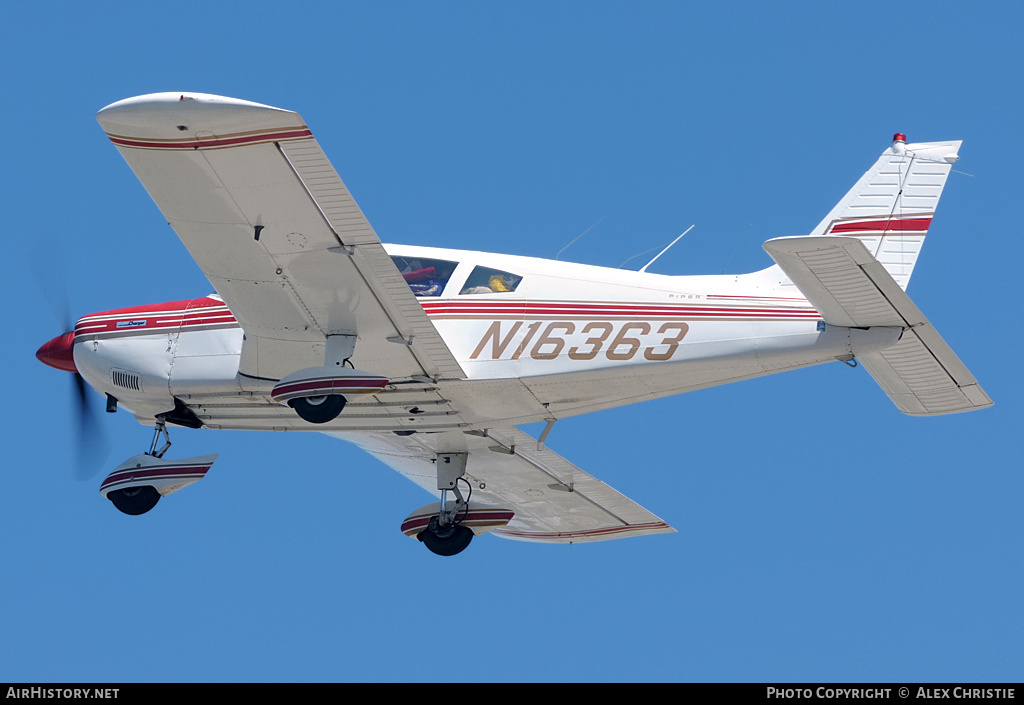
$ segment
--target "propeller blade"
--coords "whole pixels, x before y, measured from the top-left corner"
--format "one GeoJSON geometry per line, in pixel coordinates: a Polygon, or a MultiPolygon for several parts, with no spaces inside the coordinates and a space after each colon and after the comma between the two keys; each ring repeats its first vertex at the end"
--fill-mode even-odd
{"type": "Polygon", "coordinates": [[[37,358],[46,365],[73,373],[72,415],[76,428],[74,474],[77,480],[86,480],[94,476],[103,465],[109,453],[109,444],[105,436],[102,423],[90,401],[90,392],[86,382],[75,366],[73,355],[74,339],[74,322],[71,317],[64,262],[62,252],[64,248],[58,236],[54,247],[54,239],[36,238],[31,260],[32,270],[40,290],[62,330],[68,331],[43,345],[37,352],[37,358]]]}
{"type": "Polygon", "coordinates": [[[109,453],[109,445],[96,411],[89,398],[89,389],[82,375],[76,372],[74,376],[74,410],[77,423],[76,466],[75,478],[79,480],[91,479],[103,465],[109,453]]]}

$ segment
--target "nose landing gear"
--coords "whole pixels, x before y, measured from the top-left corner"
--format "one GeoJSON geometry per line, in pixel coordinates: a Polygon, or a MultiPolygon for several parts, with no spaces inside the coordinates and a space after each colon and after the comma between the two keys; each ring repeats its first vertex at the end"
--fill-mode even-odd
{"type": "MultiPolygon", "coordinates": [[[[127,515],[136,516],[144,514],[154,508],[162,495],[151,485],[133,485],[107,491],[106,496],[118,510],[127,515]]],[[[158,459],[162,458],[171,445],[165,422],[158,420],[149,452],[145,455],[158,459]],[[162,434],[166,443],[157,451],[156,447],[162,434]]]]}
{"type": "Polygon", "coordinates": [[[161,498],[203,478],[216,459],[216,454],[173,461],[162,459],[171,444],[164,420],[158,418],[154,437],[149,452],[132,457],[116,468],[102,483],[100,491],[122,513],[135,516],[143,514],[153,509],[161,498]],[[157,448],[161,436],[165,439],[164,446],[157,448]]]}
{"type": "Polygon", "coordinates": [[[125,514],[134,516],[143,514],[155,507],[161,496],[152,485],[146,485],[117,490],[108,492],[107,497],[119,511],[125,514]]]}

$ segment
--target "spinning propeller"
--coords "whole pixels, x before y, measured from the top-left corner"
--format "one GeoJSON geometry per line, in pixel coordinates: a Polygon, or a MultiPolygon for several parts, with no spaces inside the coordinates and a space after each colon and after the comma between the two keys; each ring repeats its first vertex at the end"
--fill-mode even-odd
{"type": "MultiPolygon", "coordinates": [[[[95,411],[89,401],[89,392],[87,383],[76,367],[73,354],[75,334],[73,329],[52,339],[38,349],[36,356],[41,362],[57,369],[73,373],[73,412],[77,428],[76,458],[77,462],[76,479],[83,480],[91,478],[105,459],[108,451],[108,444],[103,433],[101,425],[95,411]]],[[[65,314],[64,319],[64,329],[71,327],[65,314]]]]}

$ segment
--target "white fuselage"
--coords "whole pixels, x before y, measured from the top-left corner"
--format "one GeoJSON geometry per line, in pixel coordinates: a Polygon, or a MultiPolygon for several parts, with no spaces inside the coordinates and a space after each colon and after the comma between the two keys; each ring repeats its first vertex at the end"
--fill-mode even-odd
{"type": "MultiPolygon", "coordinates": [[[[207,426],[217,428],[340,431],[434,430],[479,427],[498,422],[515,424],[565,417],[863,354],[895,343],[902,331],[898,328],[851,329],[824,325],[818,313],[793,288],[770,285],[759,275],[668,276],[531,258],[421,247],[387,246],[397,264],[443,262],[452,267],[443,282],[433,278],[412,286],[428,315],[467,375],[465,380],[395,379],[383,393],[352,401],[344,413],[325,427],[311,427],[268,396],[274,382],[238,375],[243,330],[216,296],[168,305],[120,310],[82,318],[76,329],[75,363],[92,387],[115,397],[144,423],[173,406],[175,396],[190,407],[207,426]]],[[[358,342],[351,362],[362,371],[374,372],[374,360],[360,359],[358,342]]]]}

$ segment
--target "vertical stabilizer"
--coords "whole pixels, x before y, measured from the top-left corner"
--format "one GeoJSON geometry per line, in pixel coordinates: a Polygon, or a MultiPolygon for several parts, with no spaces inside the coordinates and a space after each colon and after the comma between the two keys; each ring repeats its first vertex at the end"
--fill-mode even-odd
{"type": "MultiPolygon", "coordinates": [[[[886,270],[901,288],[905,290],[921,250],[952,165],[957,160],[961,141],[906,144],[905,134],[897,133],[892,144],[809,235],[854,237],[862,241],[870,253],[886,270]]],[[[791,282],[779,268],[773,267],[749,276],[760,286],[792,286],[791,282]]]]}
{"type": "Polygon", "coordinates": [[[814,236],[837,235],[859,238],[902,288],[905,289],[917,260],[952,164],[957,160],[961,141],[906,144],[904,135],[896,134],[892,145],[810,234],[814,236]]]}

